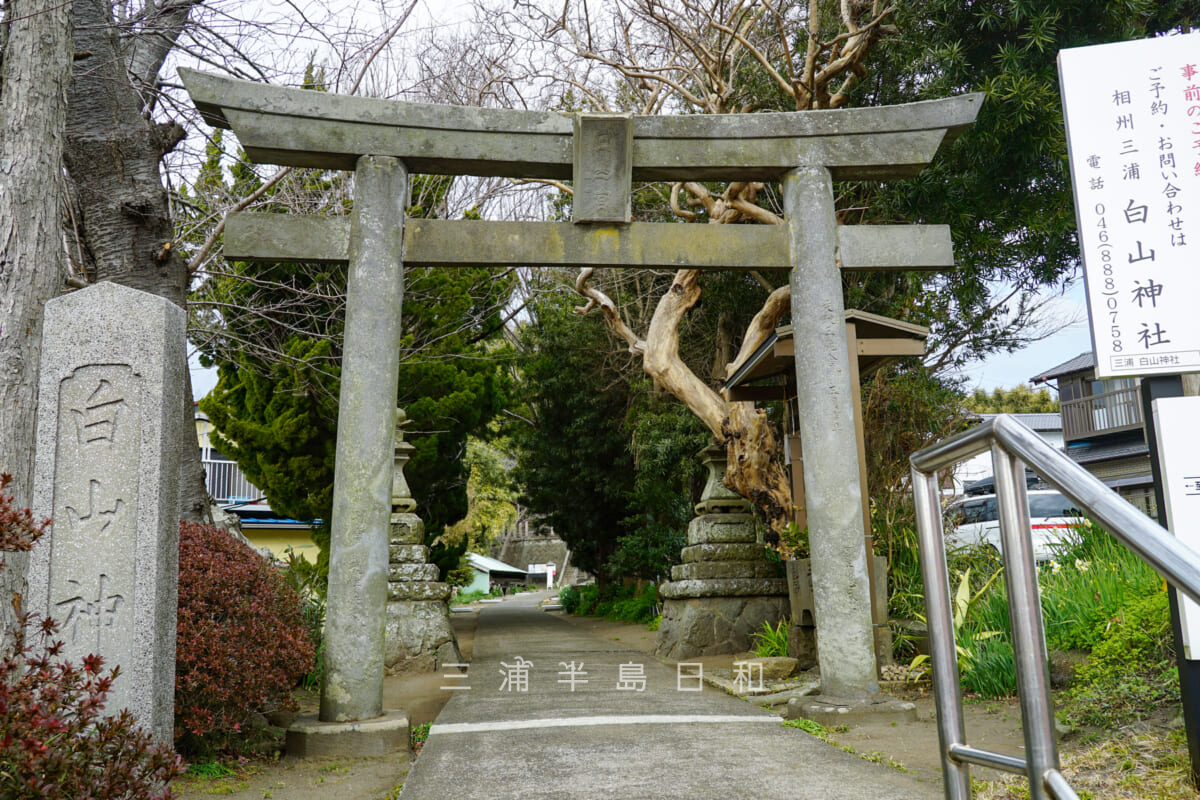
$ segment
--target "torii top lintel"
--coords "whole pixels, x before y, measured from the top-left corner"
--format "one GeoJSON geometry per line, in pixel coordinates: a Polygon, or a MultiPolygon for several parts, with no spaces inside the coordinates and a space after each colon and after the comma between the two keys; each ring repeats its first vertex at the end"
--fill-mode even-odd
{"type": "MultiPolygon", "coordinates": [[[[403,229],[405,262],[414,266],[530,265],[728,269],[787,269],[790,265],[786,231],[781,226],[682,226],[664,223],[630,223],[629,199],[632,180],[745,180],[778,178],[796,167],[823,166],[834,179],[896,178],[916,174],[944,143],[973,123],[983,96],[976,94],[898,106],[826,111],[707,116],[587,115],[408,103],[278,87],[181,69],[180,73],[198,109],[210,124],[235,131],[249,158],[261,162],[313,168],[354,170],[360,156],[398,157],[412,173],[574,179],[572,223],[511,223],[410,219],[403,229]]],[[[347,262],[350,220],[344,217],[291,217],[238,212],[229,216],[225,242],[225,256],[242,260],[347,262]]],[[[937,225],[891,226],[838,226],[837,266],[844,270],[953,268],[950,229],[937,225]]]]}
{"type": "MultiPolygon", "coordinates": [[[[249,157],[257,162],[304,167],[353,170],[358,156],[369,154],[401,158],[414,173],[565,179],[573,178],[574,114],[412,103],[279,87],[182,69],[178,70],[196,106],[211,125],[234,130],[249,157]]],[[[896,106],[799,112],[717,115],[631,116],[633,180],[771,180],[798,166],[819,165],[829,167],[835,179],[877,179],[913,176],[932,159],[938,148],[973,123],[984,97],[979,93],[896,106]]]]}

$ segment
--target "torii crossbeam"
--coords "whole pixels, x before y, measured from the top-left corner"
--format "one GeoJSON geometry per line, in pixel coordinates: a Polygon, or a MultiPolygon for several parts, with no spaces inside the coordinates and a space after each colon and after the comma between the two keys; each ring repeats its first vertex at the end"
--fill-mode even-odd
{"type": "Polygon", "coordinates": [[[902,178],[917,174],[944,144],[973,122],[983,98],[979,94],[893,107],[744,115],[678,116],[589,115],[414,104],[276,87],[179,70],[193,101],[210,124],[233,130],[250,158],[263,163],[356,171],[355,203],[350,219],[237,214],[228,221],[225,256],[245,260],[346,261],[350,263],[334,489],[322,721],[364,720],[382,714],[383,624],[386,594],[392,414],[395,403],[404,264],[789,269],[800,407],[823,694],[851,698],[877,693],[861,497],[840,270],[949,269],[954,265],[946,226],[839,226],[835,219],[833,180],[902,178]],[[409,172],[574,180],[573,220],[565,223],[404,220],[409,172]],[[630,222],[631,185],[633,181],[782,180],[785,215],[783,226],[715,226],[630,222]]]}

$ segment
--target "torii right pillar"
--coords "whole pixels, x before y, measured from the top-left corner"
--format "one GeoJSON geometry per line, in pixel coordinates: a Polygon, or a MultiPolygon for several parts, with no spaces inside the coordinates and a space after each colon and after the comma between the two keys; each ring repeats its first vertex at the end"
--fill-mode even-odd
{"type": "Polygon", "coordinates": [[[809,524],[814,600],[822,696],[830,702],[845,701],[850,705],[870,704],[879,694],[864,525],[862,496],[845,325],[841,274],[837,258],[838,236],[831,172],[823,166],[804,166],[788,172],[783,181],[785,216],[791,265],[790,281],[800,432],[804,447],[804,485],[809,524]]]}

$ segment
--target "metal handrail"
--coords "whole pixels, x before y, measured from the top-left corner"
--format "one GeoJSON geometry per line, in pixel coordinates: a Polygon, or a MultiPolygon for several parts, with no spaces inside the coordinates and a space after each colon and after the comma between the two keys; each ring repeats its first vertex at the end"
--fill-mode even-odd
{"type": "Polygon", "coordinates": [[[910,456],[929,637],[946,800],[970,800],[969,763],[1027,775],[1031,800],[1079,800],[1060,773],[1024,471],[1025,463],[1186,595],[1200,603],[1200,556],[1014,417],[1001,414],[965,432],[918,451],[910,456]],[[951,597],[937,471],[990,449],[993,461],[1003,556],[1026,757],[1020,758],[972,748],[966,744],[951,597]]]}

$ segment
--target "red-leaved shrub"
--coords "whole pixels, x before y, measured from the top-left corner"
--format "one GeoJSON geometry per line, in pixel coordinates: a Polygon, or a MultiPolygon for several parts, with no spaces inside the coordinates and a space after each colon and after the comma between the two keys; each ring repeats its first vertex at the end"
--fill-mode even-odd
{"type": "Polygon", "coordinates": [[[274,567],[245,544],[223,529],[183,522],[180,535],[179,582],[175,708],[175,744],[183,753],[236,748],[239,734],[252,714],[296,709],[290,691],[312,666],[314,650],[302,618],[301,600],[274,567]]]}
{"type": "MultiPolygon", "coordinates": [[[[104,671],[100,656],[86,656],[81,667],[60,658],[62,643],[55,639],[57,624],[51,619],[35,620],[33,615],[21,614],[19,627],[9,633],[9,648],[0,659],[0,798],[19,800],[127,800],[169,797],[168,782],[183,771],[178,758],[168,747],[155,745],[126,710],[114,717],[103,717],[105,700],[118,670],[104,671]]],[[[2,493],[10,478],[0,474],[0,550],[27,550],[45,529],[46,523],[35,523],[28,509],[15,509],[12,498],[2,493]]]]}

